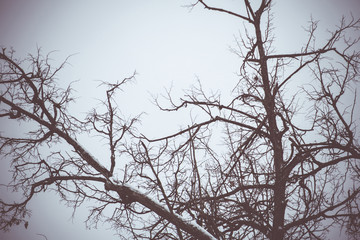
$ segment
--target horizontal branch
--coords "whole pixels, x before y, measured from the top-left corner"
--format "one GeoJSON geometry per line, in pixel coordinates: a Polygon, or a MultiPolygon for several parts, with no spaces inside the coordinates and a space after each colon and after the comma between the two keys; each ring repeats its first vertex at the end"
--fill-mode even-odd
{"type": "MultiPolygon", "coordinates": [[[[217,116],[209,120],[198,124],[194,124],[191,126],[185,129],[171,135],[166,136],[161,138],[153,139],[149,139],[144,136],[141,136],[149,142],[155,142],[170,139],[188,132],[193,129],[210,124],[214,122],[219,121],[229,123],[235,125],[252,130],[257,132],[261,135],[269,137],[268,136],[268,134],[262,131],[260,131],[259,127],[254,127],[249,125],[234,121],[224,118],[217,116]]],[[[263,126],[263,124],[261,122],[259,126],[263,126]]]]}
{"type": "Polygon", "coordinates": [[[256,121],[260,121],[258,117],[259,116],[252,116],[252,115],[238,109],[236,109],[229,106],[231,105],[223,105],[219,103],[208,102],[202,101],[193,101],[183,100],[183,103],[176,108],[177,111],[180,107],[182,107],[188,105],[186,104],[198,106],[197,105],[203,106],[201,105],[207,106],[216,107],[220,110],[224,110],[223,109],[238,113],[243,115],[256,121]]]}
{"type": "Polygon", "coordinates": [[[313,55],[315,55],[328,52],[336,49],[334,48],[330,48],[328,49],[320,49],[316,51],[302,53],[286,54],[279,54],[266,56],[267,59],[278,58],[294,58],[306,56],[313,55]]]}
{"type": "Polygon", "coordinates": [[[210,120],[203,122],[199,124],[194,124],[191,126],[174,134],[166,136],[161,138],[153,139],[149,139],[144,136],[142,136],[146,141],[151,142],[155,142],[164,140],[176,137],[177,136],[184,134],[182,133],[187,133],[191,130],[195,128],[201,127],[202,126],[207,125],[211,123],[216,121],[216,119],[210,119],[210,120]]]}
{"type": "Polygon", "coordinates": [[[224,118],[217,116],[213,119],[220,121],[228,123],[235,125],[252,130],[252,131],[256,131],[259,135],[264,136],[270,138],[269,134],[265,132],[261,131],[261,127],[263,126],[263,122],[262,122],[256,127],[255,127],[245,124],[235,121],[224,118]],[[258,127],[261,126],[260,128],[258,127]]]}
{"type": "MultiPolygon", "coordinates": [[[[313,55],[317,55],[331,51],[336,51],[336,49],[334,48],[330,48],[328,49],[320,49],[316,51],[302,53],[284,54],[280,54],[264,56],[266,60],[268,59],[272,59],[277,58],[275,59],[284,58],[294,58],[308,56],[313,55]]],[[[260,62],[260,59],[252,58],[251,59],[247,59],[244,61],[255,62],[260,62]]]]}

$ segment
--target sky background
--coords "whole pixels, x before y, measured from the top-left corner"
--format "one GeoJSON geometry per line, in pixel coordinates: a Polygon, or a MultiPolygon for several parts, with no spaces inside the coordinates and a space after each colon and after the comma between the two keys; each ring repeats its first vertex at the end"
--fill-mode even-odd
{"type": "MultiPolygon", "coordinates": [[[[151,103],[152,95],[164,94],[164,89],[172,86],[175,96],[181,96],[183,89],[188,89],[199,77],[204,88],[222,92],[225,97],[230,92],[238,81],[237,74],[241,61],[230,49],[235,46],[235,37],[242,33],[244,21],[228,15],[205,10],[200,5],[191,10],[183,6],[193,2],[189,0],[165,0],[109,0],[99,1],[89,0],[63,1],[39,0],[0,0],[0,47],[15,48],[17,56],[23,57],[28,53],[35,53],[38,46],[44,54],[56,50],[51,56],[55,66],[68,56],[73,54],[65,68],[58,76],[64,86],[74,81],[75,94],[78,98],[74,110],[80,115],[85,113],[96,104],[95,98],[105,98],[105,93],[102,88],[97,88],[98,80],[113,82],[130,76],[136,70],[136,81],[126,87],[118,100],[124,114],[133,116],[146,111],[140,130],[147,134],[156,137],[168,133],[189,122],[189,116],[181,116],[174,114],[163,114],[151,103]]],[[[300,51],[305,35],[302,27],[306,27],[311,16],[320,21],[319,32],[326,38],[326,29],[338,23],[339,18],[352,12],[354,16],[360,16],[360,0],[281,0],[274,3],[274,23],[276,38],[275,48],[280,52],[300,51]]],[[[50,193],[45,193],[34,198],[30,205],[33,211],[27,231],[23,226],[15,227],[10,233],[0,233],[0,239],[23,240],[39,240],[44,238],[38,234],[45,234],[49,240],[72,239],[116,239],[115,232],[102,225],[98,229],[86,230],[84,222],[86,209],[80,209],[75,219],[71,218],[72,210],[60,203],[58,198],[50,193]]],[[[221,2],[222,6],[236,12],[240,5],[235,0],[211,2],[221,2]]],[[[101,147],[89,141],[83,144],[96,150],[95,155],[101,158],[101,147]]],[[[6,179],[6,172],[0,178],[2,184],[6,179]]]]}

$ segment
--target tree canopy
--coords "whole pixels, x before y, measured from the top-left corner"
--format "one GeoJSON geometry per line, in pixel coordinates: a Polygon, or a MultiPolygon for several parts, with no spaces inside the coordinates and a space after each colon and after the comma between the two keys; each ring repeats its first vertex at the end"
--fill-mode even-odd
{"type": "Polygon", "coordinates": [[[0,155],[6,159],[10,159],[11,183],[5,183],[7,187],[22,194],[22,200],[8,202],[0,199],[0,228],[7,231],[13,224],[30,224],[28,204],[37,193],[52,190],[58,193],[62,200],[75,209],[88,200],[93,204],[87,219],[87,225],[95,225],[99,222],[107,222],[126,239],[186,239],[323,239],[331,227],[344,226],[347,233],[355,239],[359,237],[360,151],[358,127],[357,94],[359,75],[359,37],[360,20],[351,16],[343,17],[324,40],[317,38],[318,22],[311,19],[305,31],[307,40],[304,46],[291,52],[278,52],[273,45],[275,41],[272,8],[273,0],[263,0],[256,3],[245,0],[237,11],[214,6],[200,0],[187,7],[192,8],[203,7],[218,14],[227,14],[244,23],[244,30],[237,40],[237,48],[231,49],[241,60],[232,94],[225,97],[216,92],[207,93],[202,86],[206,80],[200,80],[180,98],[174,97],[171,91],[166,92],[165,97],[153,99],[160,110],[166,112],[183,112],[194,117],[191,123],[166,136],[148,136],[137,130],[143,116],[125,117],[121,111],[121,105],[115,97],[136,75],[128,76],[114,83],[102,82],[106,96],[96,108],[90,109],[82,119],[69,108],[76,103],[71,85],[64,88],[56,76],[68,60],[59,66],[51,66],[49,55],[43,55],[41,51],[20,59],[16,57],[14,50],[3,48],[0,54],[0,117],[6,121],[17,121],[21,127],[22,135],[4,130],[0,136],[0,155]],[[103,159],[95,159],[91,150],[84,147],[79,139],[85,135],[93,135],[107,142],[103,159]]]}

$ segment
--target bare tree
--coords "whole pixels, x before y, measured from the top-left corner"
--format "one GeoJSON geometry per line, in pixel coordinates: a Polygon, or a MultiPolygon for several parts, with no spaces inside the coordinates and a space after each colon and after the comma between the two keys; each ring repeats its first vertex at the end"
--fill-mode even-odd
{"type": "Polygon", "coordinates": [[[272,28],[271,0],[261,0],[257,5],[245,0],[239,13],[229,10],[210,6],[204,1],[198,1],[189,7],[201,6],[213,11],[231,15],[244,21],[246,25],[245,34],[238,39],[238,48],[232,50],[243,59],[239,71],[239,80],[233,91],[232,101],[224,102],[219,94],[207,94],[199,83],[178,100],[168,93],[169,106],[157,105],[164,111],[190,111],[198,113],[199,122],[195,121],[171,135],[155,139],[140,134],[135,127],[140,115],[130,118],[122,117],[113,95],[135,75],[115,83],[103,83],[106,89],[102,108],[92,109],[84,120],[69,112],[72,101],[71,86],[61,90],[55,76],[65,63],[56,68],[51,67],[48,56],[42,57],[40,52],[23,60],[16,59],[13,51],[2,50],[0,74],[1,93],[0,98],[0,116],[26,125],[20,137],[13,133],[0,134],[1,155],[11,159],[12,181],[7,186],[23,193],[23,199],[15,203],[0,202],[1,211],[0,228],[7,230],[13,224],[26,223],[29,212],[27,205],[34,195],[52,188],[69,204],[75,208],[89,198],[93,204],[87,223],[96,225],[98,221],[108,221],[117,229],[127,230],[136,239],[322,239],[332,226],[343,226],[355,238],[359,231],[360,214],[359,210],[360,148],[356,126],[359,120],[356,116],[356,87],[359,65],[358,38],[351,38],[349,34],[360,28],[360,20],[343,18],[326,41],[316,42],[317,22],[312,20],[307,31],[308,39],[303,48],[293,53],[276,53],[272,28]],[[95,134],[108,142],[108,158],[98,161],[76,140],[83,134],[95,134]],[[344,99],[349,96],[354,97],[351,102],[344,99]]]}
{"type": "Polygon", "coordinates": [[[34,55],[30,55],[25,59],[20,60],[15,57],[13,50],[2,49],[0,54],[1,66],[1,94],[0,98],[1,106],[0,117],[17,121],[24,126],[20,135],[18,131],[2,132],[0,137],[1,143],[0,151],[2,156],[11,160],[12,181],[5,186],[11,189],[22,192],[22,201],[11,203],[0,200],[1,217],[0,226],[1,230],[7,230],[14,224],[23,224],[27,229],[28,223],[27,218],[30,214],[26,204],[38,193],[50,189],[55,190],[66,203],[75,209],[86,200],[94,200],[93,207],[86,222],[90,225],[95,224],[100,220],[111,222],[117,228],[128,228],[134,231],[132,213],[141,214],[150,211],[166,219],[183,230],[200,239],[211,239],[211,235],[201,229],[180,216],[172,213],[155,200],[126,184],[134,180],[127,172],[126,161],[119,161],[128,150],[127,141],[132,138],[136,137],[134,126],[138,120],[138,116],[128,119],[122,117],[118,107],[113,98],[116,91],[125,84],[133,79],[135,74],[116,83],[101,83],[107,88],[105,101],[101,104],[104,108],[97,108],[90,111],[86,119],[80,120],[73,114],[68,112],[69,104],[74,100],[71,95],[71,85],[64,89],[60,88],[56,75],[65,65],[66,61],[57,68],[51,67],[49,55],[43,57],[40,50],[34,55]],[[82,146],[77,139],[82,134],[90,134],[99,136],[108,141],[109,151],[108,162],[101,158],[101,163],[82,146]],[[110,217],[104,214],[109,209],[114,213],[110,217]],[[138,204],[143,206],[144,210],[139,210],[138,204]]]}
{"type": "Polygon", "coordinates": [[[158,105],[163,111],[179,111],[189,107],[193,113],[198,109],[198,118],[206,120],[193,123],[174,134],[156,139],[146,139],[150,145],[141,144],[134,158],[136,172],[148,182],[144,186],[153,186],[153,193],[158,194],[165,204],[174,211],[195,220],[217,239],[322,239],[333,225],[346,226],[349,233],[358,231],[359,205],[358,163],[360,150],[356,128],[359,118],[354,115],[359,66],[358,37],[349,37],[360,28],[359,20],[343,18],[325,41],[316,40],[317,21],[312,20],[306,31],[308,39],[303,48],[291,53],[276,53],[272,28],[271,0],[260,1],[259,6],[243,0],[243,14],[211,6],[201,0],[189,7],[202,6],[210,10],[231,15],[244,20],[246,29],[238,41],[238,48],[232,50],[244,60],[239,71],[239,81],[233,91],[233,99],[224,103],[220,95],[206,94],[200,83],[179,100],[173,98],[171,92],[167,94],[170,106],[158,105]],[[219,149],[219,143],[225,145],[226,151],[219,149]],[[147,170],[152,172],[152,176],[142,174],[147,170]],[[353,97],[353,101],[349,101],[346,97],[353,97]]]}

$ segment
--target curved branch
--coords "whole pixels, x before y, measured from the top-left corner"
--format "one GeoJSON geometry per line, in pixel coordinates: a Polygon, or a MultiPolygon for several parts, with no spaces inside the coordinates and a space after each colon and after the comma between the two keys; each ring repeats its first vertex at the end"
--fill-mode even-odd
{"type": "Polygon", "coordinates": [[[250,18],[240,14],[227,10],[221,8],[211,7],[204,2],[203,0],[199,0],[198,2],[200,2],[205,8],[205,9],[221,12],[226,13],[230,15],[235,16],[247,21],[247,22],[252,23],[253,23],[253,19],[252,21],[250,18]]]}

